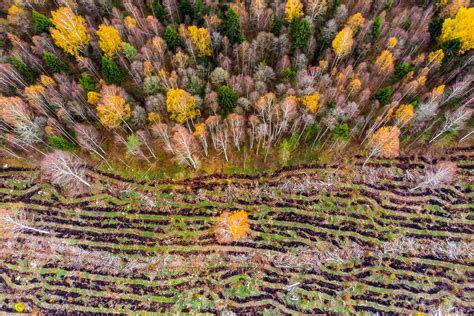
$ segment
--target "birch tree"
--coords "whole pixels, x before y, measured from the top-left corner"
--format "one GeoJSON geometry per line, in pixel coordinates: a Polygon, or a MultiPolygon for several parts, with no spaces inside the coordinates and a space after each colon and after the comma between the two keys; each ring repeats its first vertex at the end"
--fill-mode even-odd
{"type": "Polygon", "coordinates": [[[49,178],[52,184],[59,185],[68,189],[72,189],[81,188],[82,186],[91,187],[91,185],[86,178],[86,169],[84,163],[79,159],[70,153],[57,150],[51,153],[45,155],[40,164],[41,171],[45,176],[49,178]]]}

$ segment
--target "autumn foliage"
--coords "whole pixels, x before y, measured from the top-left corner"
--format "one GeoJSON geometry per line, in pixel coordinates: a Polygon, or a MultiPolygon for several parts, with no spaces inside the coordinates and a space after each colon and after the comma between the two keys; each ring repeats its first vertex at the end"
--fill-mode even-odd
{"type": "Polygon", "coordinates": [[[200,115],[200,111],[195,106],[196,102],[194,97],[184,90],[180,89],[172,89],[167,92],[166,102],[166,106],[167,110],[170,114],[170,118],[175,121],[179,123],[183,123],[190,119],[194,119],[200,115]]]}
{"type": "Polygon", "coordinates": [[[63,49],[67,53],[76,56],[79,54],[89,42],[90,38],[84,17],[75,15],[69,7],[62,7],[57,10],[52,12],[52,22],[54,26],[50,31],[55,44],[63,49]]]}
{"type": "Polygon", "coordinates": [[[247,237],[250,227],[248,220],[248,215],[246,211],[242,210],[231,213],[226,211],[221,214],[217,220],[215,226],[215,234],[218,241],[222,243],[230,243],[230,242],[243,239],[247,237]]]}
{"type": "Polygon", "coordinates": [[[112,26],[100,25],[97,31],[97,35],[99,36],[99,40],[98,44],[102,51],[109,57],[113,57],[117,52],[121,51],[123,47],[123,43],[120,36],[119,32],[112,26]]]}

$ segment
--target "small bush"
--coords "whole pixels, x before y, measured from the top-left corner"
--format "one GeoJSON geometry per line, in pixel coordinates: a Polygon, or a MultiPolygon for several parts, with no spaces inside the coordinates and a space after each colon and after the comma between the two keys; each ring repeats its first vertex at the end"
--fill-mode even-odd
{"type": "Polygon", "coordinates": [[[76,144],[69,140],[61,136],[55,135],[50,135],[48,138],[48,143],[55,149],[66,151],[74,151],[76,148],[76,144]]]}

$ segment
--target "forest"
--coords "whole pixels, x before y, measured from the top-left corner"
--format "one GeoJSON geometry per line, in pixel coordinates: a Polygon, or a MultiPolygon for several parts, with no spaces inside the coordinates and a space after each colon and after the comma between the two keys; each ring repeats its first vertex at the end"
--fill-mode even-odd
{"type": "Polygon", "coordinates": [[[278,315],[385,313],[405,314],[474,313],[472,290],[474,286],[474,192],[474,9],[469,0],[114,0],[3,0],[0,4],[0,272],[0,312],[104,314],[157,312],[165,314],[278,315]]]}

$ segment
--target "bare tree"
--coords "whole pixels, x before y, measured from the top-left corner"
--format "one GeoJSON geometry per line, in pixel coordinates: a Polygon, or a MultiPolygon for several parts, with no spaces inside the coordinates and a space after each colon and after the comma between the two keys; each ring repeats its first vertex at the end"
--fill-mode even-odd
{"type": "Polygon", "coordinates": [[[92,152],[98,156],[105,162],[106,162],[109,167],[111,167],[108,161],[105,157],[106,152],[102,148],[100,144],[100,136],[98,131],[93,126],[82,124],[76,124],[74,127],[75,133],[76,131],[77,141],[80,146],[89,151],[92,152]]]}
{"type": "Polygon", "coordinates": [[[435,188],[445,183],[449,183],[452,181],[457,170],[457,165],[452,162],[447,161],[438,163],[435,167],[430,169],[426,173],[422,178],[423,181],[409,191],[413,191],[420,188],[424,188],[428,187],[435,188]]]}
{"type": "Polygon", "coordinates": [[[451,131],[456,131],[462,129],[466,124],[471,117],[473,110],[465,106],[461,106],[456,110],[452,112],[447,112],[445,115],[445,121],[442,127],[435,136],[431,139],[429,143],[431,143],[445,133],[451,131]]]}
{"type": "Polygon", "coordinates": [[[151,128],[151,132],[154,137],[158,136],[160,138],[164,145],[164,149],[166,152],[173,153],[174,149],[172,145],[170,133],[170,129],[168,125],[164,123],[156,123],[158,124],[154,124],[151,128]]]}
{"type": "Polygon", "coordinates": [[[79,159],[70,153],[59,151],[55,151],[46,155],[41,162],[40,167],[44,175],[50,178],[52,184],[63,186],[69,189],[81,188],[84,185],[91,188],[91,184],[86,179],[86,171],[84,163],[79,159]]]}
{"type": "Polygon", "coordinates": [[[176,125],[173,129],[173,143],[175,150],[176,159],[180,164],[187,165],[197,170],[199,162],[198,158],[199,148],[200,148],[197,140],[194,135],[189,132],[186,128],[181,125],[176,125]]]}
{"type": "Polygon", "coordinates": [[[4,207],[0,208],[0,237],[6,238],[13,237],[17,233],[27,230],[28,231],[32,231],[44,234],[48,234],[50,232],[32,227],[26,218],[26,216],[22,209],[21,205],[17,204],[8,204],[4,207]]]}
{"type": "Polygon", "coordinates": [[[238,151],[239,149],[240,151],[240,144],[244,135],[244,128],[245,120],[244,122],[244,117],[245,116],[234,113],[230,113],[232,114],[229,114],[225,121],[225,123],[229,126],[232,136],[233,142],[238,151]]]}

